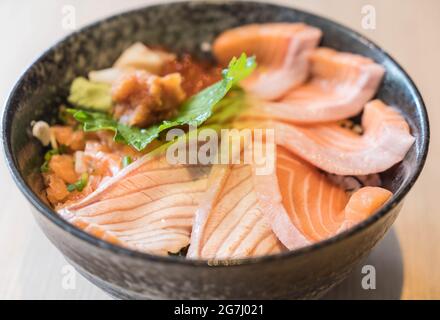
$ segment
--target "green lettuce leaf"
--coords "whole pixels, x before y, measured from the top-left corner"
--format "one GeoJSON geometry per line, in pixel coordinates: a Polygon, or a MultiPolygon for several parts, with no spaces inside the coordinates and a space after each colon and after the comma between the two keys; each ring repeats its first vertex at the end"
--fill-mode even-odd
{"type": "Polygon", "coordinates": [[[130,145],[139,151],[143,150],[147,145],[157,138],[160,132],[158,125],[150,127],[146,129],[142,129],[135,127],[131,127],[121,123],[114,119],[108,114],[100,112],[95,112],[70,108],[67,110],[75,119],[83,124],[83,130],[86,131],[110,130],[115,132],[114,140],[123,143],[130,145]]]}
{"type": "MultiPolygon", "coordinates": [[[[228,68],[222,72],[223,79],[206,88],[189,99],[181,106],[179,113],[175,118],[163,122],[143,129],[122,124],[115,120],[109,115],[104,113],[73,109],[67,110],[73,115],[76,120],[82,123],[84,131],[111,130],[115,132],[114,140],[130,145],[139,151],[143,150],[146,146],[159,136],[161,132],[170,128],[183,125],[198,126],[205,122],[212,114],[214,108],[238,82],[249,76],[256,66],[255,57],[248,58],[244,52],[238,59],[234,57],[229,64],[228,68]]],[[[229,108],[226,114],[222,116],[222,120],[225,116],[229,117],[231,113],[231,108],[229,108]]]]}

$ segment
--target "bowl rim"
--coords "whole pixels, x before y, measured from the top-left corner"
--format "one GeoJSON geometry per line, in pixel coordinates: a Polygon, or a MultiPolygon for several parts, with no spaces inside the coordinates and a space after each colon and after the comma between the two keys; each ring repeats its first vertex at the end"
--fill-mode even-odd
{"type": "Polygon", "coordinates": [[[42,53],[24,70],[10,92],[6,100],[2,114],[1,129],[1,135],[3,151],[8,169],[20,191],[24,194],[26,198],[37,211],[59,228],[77,238],[101,249],[110,251],[116,254],[147,261],[195,267],[227,267],[266,263],[295,257],[319,250],[351,237],[372,224],[386,215],[403,200],[418,178],[424,166],[428,153],[430,138],[429,120],[424,101],[414,82],[408,74],[393,57],[375,43],[356,31],[331,19],[300,9],[279,4],[255,1],[211,1],[207,0],[197,1],[177,1],[162,3],[155,3],[114,14],[91,23],[61,38],[42,53]],[[415,102],[419,107],[421,115],[420,121],[421,131],[420,137],[421,141],[420,157],[416,159],[416,169],[400,190],[379,210],[373,215],[351,228],[332,237],[301,248],[272,255],[230,260],[223,260],[189,259],[173,256],[160,256],[133,250],[104,241],[74,226],[65,220],[39,198],[26,183],[15,163],[10,140],[8,121],[13,115],[13,99],[26,75],[34,65],[40,62],[55,49],[63,44],[68,38],[73,37],[85,31],[96,27],[103,23],[144,10],[155,7],[169,6],[186,4],[207,6],[231,5],[232,4],[248,3],[257,5],[281,8],[292,10],[329,23],[339,31],[349,32],[353,38],[366,44],[383,55],[387,59],[401,72],[408,82],[412,94],[415,98],[415,102]]]}

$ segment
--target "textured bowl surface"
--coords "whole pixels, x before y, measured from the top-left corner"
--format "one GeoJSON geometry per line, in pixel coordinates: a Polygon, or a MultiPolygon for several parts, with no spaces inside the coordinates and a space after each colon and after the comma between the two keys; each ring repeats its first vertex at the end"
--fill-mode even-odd
{"type": "Polygon", "coordinates": [[[343,279],[383,236],[395,219],[401,207],[403,199],[414,183],[422,168],[426,157],[429,140],[428,120],[422,99],[412,81],[396,62],[380,48],[355,32],[326,19],[294,9],[259,3],[229,2],[225,3],[176,3],[153,6],[118,15],[96,23],[69,36],[44,53],[19,79],[8,100],[3,115],[2,137],[7,162],[15,181],[29,201],[39,224],[49,238],[75,267],[90,280],[114,296],[125,298],[308,298],[318,296],[343,279]],[[30,122],[35,119],[54,120],[56,108],[66,97],[70,83],[74,77],[87,74],[89,70],[108,67],[126,47],[136,41],[141,41],[148,45],[162,45],[176,52],[189,52],[210,60],[210,55],[200,50],[202,42],[210,42],[223,30],[242,24],[275,21],[301,21],[322,29],[324,33],[322,45],[367,56],[382,64],[387,72],[377,96],[388,104],[397,106],[406,117],[417,140],[402,163],[392,168],[383,175],[385,186],[394,192],[393,199],[376,214],[354,228],[335,237],[306,248],[278,255],[246,260],[223,261],[214,265],[206,261],[190,261],[177,257],[157,257],[117,247],[93,237],[68,224],[49,208],[44,196],[41,176],[39,172],[43,150],[37,141],[30,136],[30,122]]]}

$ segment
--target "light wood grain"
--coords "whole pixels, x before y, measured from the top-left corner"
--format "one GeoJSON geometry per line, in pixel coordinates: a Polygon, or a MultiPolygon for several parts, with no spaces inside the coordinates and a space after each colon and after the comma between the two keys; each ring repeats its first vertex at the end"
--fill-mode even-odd
{"type": "MultiPolygon", "coordinates": [[[[440,159],[440,91],[438,87],[440,40],[440,1],[434,0],[304,0],[293,1],[285,0],[276,2],[298,7],[329,17],[353,28],[368,36],[382,46],[398,60],[414,79],[421,91],[429,110],[432,130],[432,140],[429,157],[424,172],[409,196],[395,226],[365,262],[375,266],[377,271],[377,290],[361,290],[360,266],[348,280],[328,294],[328,298],[358,298],[427,299],[440,298],[440,212],[438,205],[440,171],[437,166],[440,159]],[[377,30],[363,30],[361,26],[361,7],[367,4],[373,5],[377,12],[377,30]]],[[[13,183],[1,158],[0,166],[0,298],[21,299],[107,299],[108,296],[78,275],[76,290],[67,290],[62,287],[62,268],[67,262],[36,226],[25,200],[13,183]]],[[[148,1],[130,0],[126,1],[108,0],[104,5],[102,1],[56,0],[30,1],[1,0],[0,5],[0,36],[3,44],[0,51],[0,100],[2,107],[7,94],[23,69],[49,45],[70,32],[61,27],[62,5],[73,5],[76,9],[77,23],[79,27],[102,17],[127,9],[158,1],[148,1]]]]}

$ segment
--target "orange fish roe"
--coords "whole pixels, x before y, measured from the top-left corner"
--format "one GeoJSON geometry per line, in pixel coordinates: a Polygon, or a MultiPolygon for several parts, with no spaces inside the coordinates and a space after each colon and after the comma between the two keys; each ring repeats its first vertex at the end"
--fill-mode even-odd
{"type": "Polygon", "coordinates": [[[221,78],[221,68],[219,67],[213,66],[207,63],[197,61],[188,54],[184,54],[181,59],[169,61],[164,65],[162,73],[164,75],[174,73],[180,73],[183,79],[182,83],[182,87],[188,97],[192,96],[208,86],[220,80],[221,78]]]}

